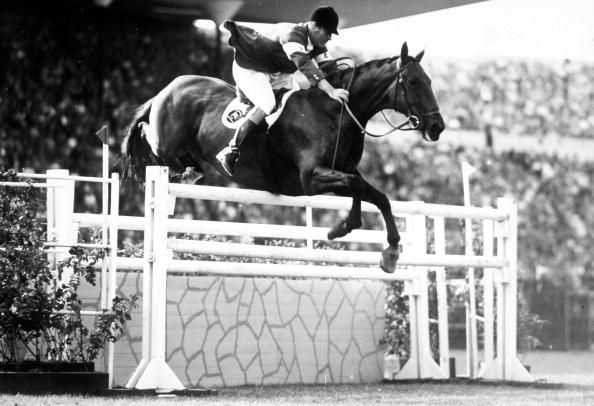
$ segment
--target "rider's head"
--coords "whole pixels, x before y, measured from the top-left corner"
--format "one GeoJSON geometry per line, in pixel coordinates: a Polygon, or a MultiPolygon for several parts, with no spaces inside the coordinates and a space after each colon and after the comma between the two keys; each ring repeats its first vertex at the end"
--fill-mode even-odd
{"type": "Polygon", "coordinates": [[[324,46],[331,38],[333,33],[334,34],[338,35],[337,27],[339,22],[339,18],[333,7],[324,6],[316,9],[313,13],[310,20],[310,38],[314,46],[324,46]]]}

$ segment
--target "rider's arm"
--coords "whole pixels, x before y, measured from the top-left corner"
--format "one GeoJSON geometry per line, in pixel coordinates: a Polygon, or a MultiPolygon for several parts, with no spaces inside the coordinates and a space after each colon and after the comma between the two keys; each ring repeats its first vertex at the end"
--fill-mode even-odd
{"type": "Polygon", "coordinates": [[[298,70],[304,74],[312,85],[312,86],[316,86],[319,81],[325,78],[324,73],[319,68],[317,64],[305,50],[305,47],[301,44],[297,42],[284,42],[282,46],[289,59],[291,59],[296,66],[298,70]]]}
{"type": "Polygon", "coordinates": [[[324,74],[319,68],[317,64],[311,57],[307,50],[309,40],[306,27],[300,24],[278,24],[278,39],[288,59],[292,60],[300,72],[304,74],[312,86],[316,86],[319,81],[325,78],[324,74]]]}
{"type": "MultiPolygon", "coordinates": [[[[320,69],[317,64],[306,51],[305,47],[307,43],[307,34],[302,32],[297,28],[288,31],[285,36],[281,37],[280,42],[286,54],[295,64],[299,71],[303,73],[312,85],[316,86],[322,90],[330,97],[338,101],[348,101],[348,92],[343,89],[336,89],[325,79],[325,75],[320,69]]],[[[321,55],[320,61],[327,60],[329,57],[327,50],[321,55]],[[323,56],[325,53],[326,57],[323,56]]]]}
{"type": "Polygon", "coordinates": [[[325,78],[324,73],[320,70],[315,61],[310,58],[309,55],[305,54],[306,58],[294,52],[292,59],[296,64],[299,69],[308,79],[313,86],[316,86],[322,90],[331,98],[337,101],[348,101],[348,92],[343,89],[338,89],[332,86],[325,78]]]}

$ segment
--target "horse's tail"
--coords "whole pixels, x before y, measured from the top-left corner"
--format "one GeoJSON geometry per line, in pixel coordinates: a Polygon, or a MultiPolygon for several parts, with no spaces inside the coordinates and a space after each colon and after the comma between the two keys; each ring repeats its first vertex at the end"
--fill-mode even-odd
{"type": "Polygon", "coordinates": [[[140,182],[144,182],[146,166],[160,162],[158,157],[154,155],[148,143],[142,133],[141,123],[148,123],[153,99],[150,99],[138,108],[135,111],[131,122],[124,132],[124,137],[121,148],[121,177],[122,181],[127,181],[133,179],[140,182]]]}

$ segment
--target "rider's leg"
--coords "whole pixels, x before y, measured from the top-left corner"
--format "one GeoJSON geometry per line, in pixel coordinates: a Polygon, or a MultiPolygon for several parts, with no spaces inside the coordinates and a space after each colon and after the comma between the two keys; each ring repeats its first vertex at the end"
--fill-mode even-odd
{"type": "Polygon", "coordinates": [[[247,114],[246,119],[242,125],[238,128],[234,136],[228,144],[233,148],[240,148],[246,138],[251,132],[251,131],[262,123],[267,115],[267,114],[258,107],[255,107],[247,114]]]}
{"type": "Polygon", "coordinates": [[[236,161],[239,156],[239,148],[250,133],[263,121],[265,117],[271,113],[275,106],[275,100],[274,95],[270,81],[271,79],[269,74],[242,68],[234,61],[232,68],[233,76],[237,85],[251,102],[256,106],[248,114],[245,121],[237,130],[234,136],[227,147],[217,154],[217,158],[225,170],[229,175],[233,175],[234,166],[236,161]]]}
{"type": "Polygon", "coordinates": [[[235,164],[240,154],[239,149],[243,143],[251,133],[256,128],[262,123],[267,114],[258,107],[254,107],[248,114],[242,125],[237,129],[234,136],[229,143],[229,145],[219,152],[216,157],[223,167],[226,172],[233,177],[235,164]]]}

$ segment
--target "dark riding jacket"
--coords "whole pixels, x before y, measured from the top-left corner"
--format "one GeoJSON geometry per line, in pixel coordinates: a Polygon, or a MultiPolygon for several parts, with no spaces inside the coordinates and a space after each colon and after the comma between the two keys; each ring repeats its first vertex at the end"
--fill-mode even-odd
{"type": "Polygon", "coordinates": [[[314,47],[310,51],[306,51],[309,41],[308,27],[306,23],[295,24],[283,23],[277,24],[274,31],[268,35],[264,35],[246,26],[239,25],[232,21],[225,21],[224,26],[231,34],[229,45],[235,49],[235,60],[242,68],[268,73],[294,73],[298,68],[307,78],[313,86],[326,77],[314,61],[315,57],[327,53],[327,47],[314,47]],[[295,47],[286,47],[290,42],[300,46],[295,47]]]}

